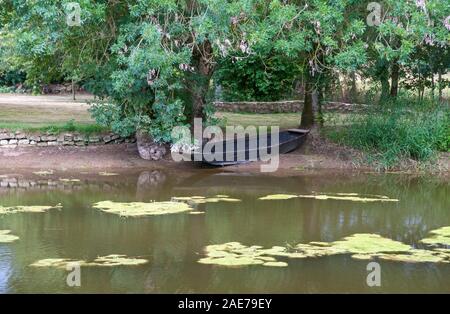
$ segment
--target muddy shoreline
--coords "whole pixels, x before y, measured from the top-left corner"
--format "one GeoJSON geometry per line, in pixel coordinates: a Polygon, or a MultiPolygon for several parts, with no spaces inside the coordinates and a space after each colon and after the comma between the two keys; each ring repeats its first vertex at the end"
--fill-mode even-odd
{"type": "MultiPolygon", "coordinates": [[[[156,170],[175,171],[181,173],[192,174],[200,172],[205,173],[227,172],[236,173],[261,173],[260,169],[261,163],[257,162],[220,168],[198,167],[189,162],[174,162],[169,154],[164,160],[156,161],[149,161],[141,159],[138,154],[136,144],[128,143],[124,144],[84,147],[26,147],[0,148],[0,173],[9,173],[32,172],[46,170],[68,173],[75,172],[97,173],[105,170],[117,172],[156,170]]],[[[279,176],[298,175],[309,173],[322,172],[329,174],[351,172],[378,173],[374,167],[364,164],[357,152],[342,148],[329,146],[325,148],[309,143],[300,149],[289,154],[280,155],[278,171],[266,174],[279,176]]],[[[420,175],[427,175],[431,174],[445,177],[449,176],[449,170],[450,158],[449,154],[442,154],[438,161],[436,166],[431,169],[415,168],[399,169],[391,173],[400,173],[420,175]]]]}

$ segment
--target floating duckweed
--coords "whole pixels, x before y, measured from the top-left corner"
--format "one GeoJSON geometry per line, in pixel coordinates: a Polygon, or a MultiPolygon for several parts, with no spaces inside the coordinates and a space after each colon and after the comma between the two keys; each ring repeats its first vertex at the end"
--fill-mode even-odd
{"type": "Polygon", "coordinates": [[[225,195],[215,195],[214,197],[194,196],[192,196],[172,197],[171,201],[178,202],[185,202],[192,205],[209,203],[226,202],[238,202],[242,201],[240,199],[230,198],[229,196],[225,195]]]}
{"type": "Polygon", "coordinates": [[[103,176],[115,176],[119,175],[117,173],[105,172],[99,172],[98,175],[103,176]]]}
{"type": "Polygon", "coordinates": [[[209,264],[222,266],[235,267],[240,266],[261,265],[267,263],[277,261],[272,257],[266,256],[262,256],[264,253],[261,246],[245,246],[238,242],[230,242],[224,244],[210,245],[205,248],[206,257],[199,260],[198,262],[202,264],[209,264]]]}
{"type": "Polygon", "coordinates": [[[205,214],[205,212],[199,211],[190,211],[189,214],[192,215],[198,215],[205,214]]]}
{"type": "Polygon", "coordinates": [[[336,193],[334,194],[320,194],[302,195],[298,195],[298,197],[303,198],[308,198],[320,200],[330,200],[328,199],[337,200],[342,200],[358,202],[398,202],[398,199],[391,199],[387,196],[375,195],[369,195],[365,197],[361,195],[357,196],[350,193],[336,193]]]}
{"type": "Polygon", "coordinates": [[[423,239],[420,242],[431,245],[443,245],[450,246],[450,226],[446,226],[448,227],[443,227],[429,232],[433,235],[431,237],[423,239]]]}
{"type": "Polygon", "coordinates": [[[263,266],[276,267],[286,267],[289,265],[285,262],[267,262],[263,264],[263,266]]]}
{"type": "Polygon", "coordinates": [[[63,268],[65,269],[67,265],[72,264],[84,265],[86,264],[84,261],[80,260],[76,260],[64,258],[49,258],[47,259],[43,259],[30,264],[31,267],[50,267],[63,268]]]}
{"type": "Polygon", "coordinates": [[[16,206],[6,207],[0,206],[0,215],[3,214],[24,213],[42,213],[47,211],[50,209],[60,209],[62,208],[61,204],[57,204],[56,206],[16,206]]]}
{"type": "Polygon", "coordinates": [[[333,242],[332,241],[331,246],[335,249],[354,254],[372,254],[376,253],[397,252],[407,252],[411,250],[410,246],[397,241],[382,237],[376,234],[354,234],[354,235],[347,237],[342,240],[333,242]]]}
{"type": "Polygon", "coordinates": [[[96,208],[108,213],[111,213],[126,217],[131,217],[148,216],[159,215],[172,214],[190,211],[194,209],[187,204],[182,202],[174,202],[170,201],[162,202],[154,202],[148,203],[138,202],[124,203],[108,201],[101,201],[93,205],[93,208],[96,208]]]}
{"type": "MultiPolygon", "coordinates": [[[[278,267],[287,267],[287,262],[277,260],[277,258],[302,259],[307,258],[314,258],[344,254],[349,254],[353,259],[364,260],[379,259],[397,262],[414,263],[450,263],[450,249],[436,248],[432,250],[415,249],[406,244],[374,234],[354,234],[338,241],[330,242],[311,242],[307,244],[299,244],[287,247],[281,246],[276,246],[266,249],[260,246],[255,245],[251,246],[245,246],[238,242],[231,242],[223,244],[210,245],[205,248],[206,257],[199,260],[199,263],[226,266],[239,266],[258,265],[278,267]]],[[[446,232],[438,229],[439,234],[446,232]]]]}
{"type": "Polygon", "coordinates": [[[43,176],[52,175],[54,173],[53,170],[45,170],[41,171],[34,172],[32,173],[36,175],[43,176]]]}
{"type": "Polygon", "coordinates": [[[430,263],[450,263],[450,254],[448,254],[427,250],[413,249],[407,254],[378,254],[373,256],[382,260],[386,260],[399,262],[418,263],[423,263],[421,262],[430,263]]]}
{"type": "Polygon", "coordinates": [[[105,256],[96,258],[93,262],[89,263],[86,264],[89,266],[133,266],[142,265],[148,263],[148,260],[139,258],[130,258],[125,255],[113,254],[105,256]]]}
{"type": "Polygon", "coordinates": [[[200,259],[198,263],[205,264],[211,264],[215,265],[232,267],[235,266],[242,266],[257,265],[264,264],[264,261],[252,257],[244,256],[238,256],[228,255],[224,257],[213,258],[209,257],[200,259]]]}
{"type": "MultiPolygon", "coordinates": [[[[335,195],[344,196],[361,196],[360,194],[356,193],[335,193],[335,195]]],[[[368,196],[377,198],[388,199],[389,197],[382,195],[368,194],[364,194],[364,196],[368,196]]]]}
{"type": "Polygon", "coordinates": [[[10,232],[12,231],[8,230],[0,230],[0,243],[10,243],[15,241],[19,239],[19,237],[14,235],[11,235],[10,232]]]}
{"type": "Polygon", "coordinates": [[[285,200],[294,198],[298,198],[298,196],[297,195],[285,194],[272,194],[274,195],[269,195],[262,197],[259,198],[259,200],[285,200]]]}
{"type": "Polygon", "coordinates": [[[55,258],[43,259],[29,265],[32,267],[49,267],[64,268],[71,264],[76,264],[80,266],[97,266],[102,267],[125,266],[135,266],[142,265],[148,263],[148,260],[140,258],[130,258],[125,255],[113,254],[105,256],[98,257],[92,261],[88,262],[89,261],[71,259],[65,258],[55,258]]]}
{"type": "Polygon", "coordinates": [[[59,181],[64,182],[73,183],[77,182],[81,182],[81,180],[79,179],[74,179],[60,178],[59,181]]]}
{"type": "Polygon", "coordinates": [[[390,199],[389,197],[382,195],[360,195],[357,193],[338,193],[326,194],[316,193],[318,194],[304,195],[282,194],[276,194],[264,196],[259,198],[259,200],[286,200],[294,198],[310,198],[320,200],[329,200],[327,199],[340,200],[354,201],[365,202],[374,202],[378,201],[385,202],[397,202],[399,199],[390,199]]]}

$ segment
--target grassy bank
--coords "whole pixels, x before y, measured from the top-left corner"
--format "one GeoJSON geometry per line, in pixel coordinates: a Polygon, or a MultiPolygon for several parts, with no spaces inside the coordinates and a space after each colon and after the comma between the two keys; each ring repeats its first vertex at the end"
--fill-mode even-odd
{"type": "Polygon", "coordinates": [[[363,114],[355,115],[349,114],[345,119],[344,126],[331,124],[325,127],[322,133],[328,138],[337,143],[345,145],[364,151],[370,163],[375,163],[383,169],[389,169],[409,160],[424,162],[432,161],[441,152],[448,152],[450,148],[450,110],[447,106],[424,103],[418,104],[400,102],[383,106],[375,106],[363,114]]]}
{"type": "Polygon", "coordinates": [[[37,133],[58,134],[68,132],[84,134],[88,135],[89,134],[101,133],[109,131],[109,129],[96,124],[92,124],[80,123],[72,121],[69,121],[65,123],[56,123],[40,125],[37,126],[33,124],[16,122],[0,122],[0,130],[3,129],[11,131],[21,131],[29,133],[37,133]]]}

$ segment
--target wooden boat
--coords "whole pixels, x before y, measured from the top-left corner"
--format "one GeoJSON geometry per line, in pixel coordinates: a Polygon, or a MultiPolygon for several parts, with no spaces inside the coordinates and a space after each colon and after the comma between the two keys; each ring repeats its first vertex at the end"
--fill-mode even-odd
{"type": "Polygon", "coordinates": [[[300,147],[305,141],[309,130],[299,129],[291,129],[279,132],[278,144],[272,144],[271,134],[269,133],[265,142],[260,144],[259,136],[250,138],[246,135],[245,140],[238,148],[238,139],[231,140],[214,143],[216,146],[211,149],[211,153],[203,152],[193,152],[191,155],[191,160],[196,163],[205,164],[215,166],[225,166],[239,164],[261,160],[261,154],[271,154],[274,148],[278,148],[278,154],[285,154],[293,151],[300,147]],[[213,158],[217,155],[222,157],[220,158],[213,158]]]}

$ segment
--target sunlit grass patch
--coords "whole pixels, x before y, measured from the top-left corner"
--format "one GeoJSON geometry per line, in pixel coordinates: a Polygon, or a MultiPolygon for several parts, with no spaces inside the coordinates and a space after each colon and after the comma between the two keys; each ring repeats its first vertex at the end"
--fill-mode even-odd
{"type": "Polygon", "coordinates": [[[37,133],[56,134],[67,133],[67,132],[83,134],[85,135],[102,133],[111,131],[109,129],[99,125],[95,124],[72,122],[74,121],[70,121],[63,123],[57,122],[50,124],[37,124],[22,122],[0,122],[0,129],[4,129],[12,131],[20,131],[28,133],[37,133]]]}

